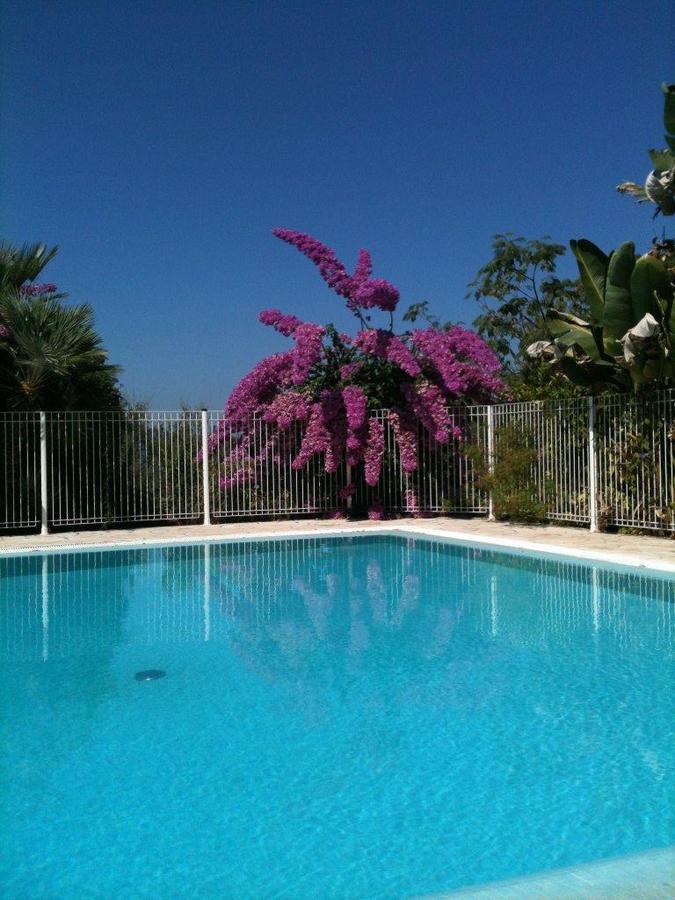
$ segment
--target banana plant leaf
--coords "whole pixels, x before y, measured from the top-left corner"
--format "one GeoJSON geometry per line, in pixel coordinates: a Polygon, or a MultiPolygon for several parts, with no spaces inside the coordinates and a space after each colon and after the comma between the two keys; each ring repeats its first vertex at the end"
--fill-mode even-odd
{"type": "Polygon", "coordinates": [[[675,84],[668,85],[664,83],[662,89],[665,95],[664,114],[664,125],[666,133],[665,138],[671,150],[675,152],[675,84]]]}
{"type": "Polygon", "coordinates": [[[570,241],[570,246],[576,258],[585,295],[589,304],[594,323],[598,325],[602,324],[604,311],[605,296],[607,275],[609,264],[609,257],[593,243],[586,239],[570,241]]]}
{"type": "Polygon", "coordinates": [[[667,303],[671,301],[673,296],[673,291],[668,272],[665,266],[660,260],[650,256],[644,256],[637,259],[631,275],[630,286],[632,298],[634,323],[638,323],[648,312],[659,319],[661,312],[655,295],[667,303]]]}
{"type": "Polygon", "coordinates": [[[562,346],[567,347],[577,346],[592,360],[600,360],[604,353],[604,348],[597,343],[601,337],[591,325],[578,317],[558,311],[551,310],[546,318],[550,332],[562,346]]]}
{"type": "Polygon", "coordinates": [[[661,172],[667,171],[668,170],[675,166],[675,154],[669,150],[659,150],[651,149],[649,154],[654,170],[661,172]]]}
{"type": "Polygon", "coordinates": [[[620,389],[630,383],[612,363],[606,361],[580,362],[571,357],[567,356],[560,360],[560,367],[563,373],[573,382],[580,385],[593,388],[602,385],[611,385],[620,389]]]}
{"type": "Polygon", "coordinates": [[[631,276],[636,262],[635,251],[635,246],[633,242],[625,242],[610,255],[607,277],[605,299],[602,324],[604,332],[605,348],[611,352],[619,353],[621,349],[613,345],[628,331],[635,321],[633,314],[633,305],[631,293],[631,276]]]}

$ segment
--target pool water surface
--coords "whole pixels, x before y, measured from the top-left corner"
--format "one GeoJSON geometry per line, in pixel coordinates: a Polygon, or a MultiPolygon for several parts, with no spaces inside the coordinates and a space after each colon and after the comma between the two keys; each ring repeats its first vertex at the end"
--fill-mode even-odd
{"type": "Polygon", "coordinates": [[[673,842],[673,638],[675,579],[406,537],[370,536],[203,545],[0,558],[1,880],[3,897],[304,897],[389,898],[432,893],[666,846],[673,842]],[[163,677],[135,677],[156,669],[163,677]]]}

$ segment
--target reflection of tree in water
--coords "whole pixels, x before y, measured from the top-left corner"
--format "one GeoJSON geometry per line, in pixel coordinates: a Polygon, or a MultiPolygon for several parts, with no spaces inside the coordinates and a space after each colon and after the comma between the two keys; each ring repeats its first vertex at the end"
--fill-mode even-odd
{"type": "MultiPolygon", "coordinates": [[[[644,623],[627,615],[624,588],[646,598],[666,600],[667,582],[595,569],[573,562],[510,556],[469,547],[452,547],[380,537],[363,540],[300,540],[247,547],[213,547],[212,598],[228,625],[229,645],[255,674],[283,690],[292,701],[317,716],[335,701],[351,701],[361,692],[364,708],[396,708],[402,704],[453,708],[463,716],[511,702],[512,675],[539,670],[551,653],[565,652],[579,641],[592,662],[594,637],[600,629],[611,636],[613,644],[629,651],[643,647],[644,623]]],[[[561,688],[559,701],[537,704],[534,690],[532,714],[551,721],[566,716],[569,691],[561,688]]],[[[655,622],[657,642],[662,627],[655,622]]]]}
{"type": "Polygon", "coordinates": [[[361,543],[307,541],[265,546],[265,553],[222,546],[214,559],[212,597],[230,624],[230,645],[251,670],[270,683],[283,686],[293,701],[307,709],[317,710],[334,700],[346,700],[363,690],[367,705],[389,705],[407,697],[425,702],[433,697],[425,684],[429,662],[445,655],[452,656],[453,638],[464,614],[465,598],[452,593],[440,598],[420,571],[413,551],[398,542],[379,539],[361,543]]]}
{"type": "MultiPolygon", "coordinates": [[[[115,651],[125,640],[124,627],[135,576],[135,565],[144,561],[143,551],[112,552],[107,551],[0,560],[0,631],[4,637],[2,652],[2,677],[10,701],[23,716],[27,707],[42,722],[62,723],[52,749],[54,759],[81,744],[101,703],[118,689],[112,668],[115,651]]],[[[44,736],[41,729],[23,729],[22,733],[24,759],[31,759],[30,743],[33,737],[39,742],[44,736]]]]}

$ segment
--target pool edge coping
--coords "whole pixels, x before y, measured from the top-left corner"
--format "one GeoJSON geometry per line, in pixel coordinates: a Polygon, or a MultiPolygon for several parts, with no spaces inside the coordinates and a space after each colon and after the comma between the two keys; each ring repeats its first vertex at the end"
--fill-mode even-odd
{"type": "MultiPolygon", "coordinates": [[[[675,574],[675,564],[655,558],[609,552],[602,550],[543,543],[498,535],[485,535],[442,529],[411,522],[383,522],[363,527],[356,523],[351,527],[317,525],[307,528],[263,530],[257,533],[241,532],[202,535],[154,537],[115,541],[105,540],[58,545],[54,544],[4,548],[0,544],[0,557],[5,557],[123,549],[138,549],[149,547],[229,543],[233,542],[338,536],[366,536],[374,534],[430,538],[468,545],[479,545],[530,554],[568,558],[600,563],[621,568],[670,574],[675,574]]],[[[106,538],[115,532],[105,532],[106,538]]]]}

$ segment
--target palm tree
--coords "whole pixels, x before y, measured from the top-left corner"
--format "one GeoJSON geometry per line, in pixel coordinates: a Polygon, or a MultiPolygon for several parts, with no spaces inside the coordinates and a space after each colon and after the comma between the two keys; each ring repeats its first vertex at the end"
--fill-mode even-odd
{"type": "Polygon", "coordinates": [[[0,243],[0,290],[4,292],[5,288],[14,288],[19,289],[26,281],[34,281],[47,264],[58,252],[57,245],[49,249],[43,244],[24,244],[21,248],[5,243],[0,243]]]}
{"type": "Polygon", "coordinates": [[[118,367],[107,364],[107,353],[94,326],[92,309],[87,303],[68,307],[63,304],[66,295],[57,292],[55,285],[33,283],[35,279],[56,253],[58,248],[47,249],[43,243],[16,248],[10,245],[0,245],[0,409],[16,410],[93,409],[120,409],[121,397],[117,381],[118,367]]]}

